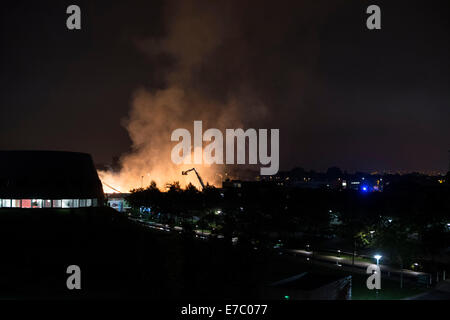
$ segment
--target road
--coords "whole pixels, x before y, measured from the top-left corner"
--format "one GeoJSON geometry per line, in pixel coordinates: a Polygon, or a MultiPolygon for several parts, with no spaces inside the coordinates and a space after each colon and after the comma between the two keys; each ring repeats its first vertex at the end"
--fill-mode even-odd
{"type": "MultiPolygon", "coordinates": [[[[360,271],[364,271],[364,274],[368,266],[374,264],[374,263],[359,261],[355,260],[353,265],[352,263],[352,259],[348,258],[319,254],[304,250],[298,249],[284,249],[283,252],[289,254],[300,256],[308,260],[312,260],[335,264],[336,266],[343,267],[348,267],[360,269],[360,271]]],[[[424,276],[428,278],[429,274],[406,269],[402,269],[402,270],[381,264],[380,265],[381,273],[390,277],[399,277],[402,272],[405,280],[408,278],[417,282],[418,276],[424,276]]],[[[180,232],[183,228],[177,227],[172,228],[168,225],[152,222],[150,222],[139,219],[130,218],[131,220],[145,225],[148,227],[168,232],[172,231],[176,231],[180,232]]],[[[194,230],[197,236],[203,239],[207,239],[209,235],[208,231],[204,233],[198,230],[194,230]]]]}
{"type": "MultiPolygon", "coordinates": [[[[318,254],[313,252],[299,249],[281,249],[281,252],[286,254],[298,256],[317,264],[332,264],[347,271],[353,272],[366,273],[367,267],[375,263],[373,263],[355,260],[353,265],[352,258],[339,257],[331,255],[318,254]]],[[[416,296],[410,297],[404,300],[450,300],[450,282],[443,281],[436,288],[416,296]]],[[[403,273],[403,277],[405,281],[412,281],[417,282],[419,276],[424,276],[428,278],[429,274],[406,269],[402,269],[394,268],[386,265],[380,264],[381,274],[390,278],[400,278],[400,274],[403,273]]],[[[131,218],[134,221],[147,226],[147,227],[168,232],[174,231],[178,232],[182,231],[182,227],[174,227],[172,228],[168,225],[131,218]]],[[[198,237],[206,240],[210,234],[195,230],[198,237]]]]}
{"type": "MultiPolygon", "coordinates": [[[[352,265],[352,259],[328,255],[323,255],[304,250],[296,249],[284,249],[283,251],[286,253],[304,257],[306,259],[313,259],[317,261],[321,261],[325,262],[332,263],[340,267],[344,266],[351,267],[355,267],[359,269],[366,270],[368,266],[375,263],[364,262],[360,261],[354,261],[354,265],[352,265]]],[[[429,276],[429,274],[405,269],[400,270],[392,267],[380,264],[380,269],[383,274],[391,276],[399,276],[403,272],[403,277],[414,278],[416,281],[419,276],[429,276]]]]}

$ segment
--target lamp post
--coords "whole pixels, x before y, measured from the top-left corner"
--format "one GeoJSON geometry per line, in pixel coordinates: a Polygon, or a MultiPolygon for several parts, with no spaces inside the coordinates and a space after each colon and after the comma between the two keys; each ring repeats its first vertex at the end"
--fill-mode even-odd
{"type": "Polygon", "coordinates": [[[338,257],[336,259],[336,265],[339,266],[339,262],[341,254],[340,255],[341,251],[341,250],[336,251],[338,252],[338,257]]]}
{"type": "Polygon", "coordinates": [[[377,266],[379,266],[379,260],[383,257],[380,255],[375,255],[374,257],[377,261],[377,266]]]}
{"type": "MultiPolygon", "coordinates": [[[[380,273],[380,278],[381,280],[381,270],[379,266],[379,261],[382,257],[382,256],[378,254],[373,257],[376,259],[377,263],[377,271],[379,271],[380,273]]],[[[378,300],[378,289],[376,289],[376,296],[378,300]]]]}

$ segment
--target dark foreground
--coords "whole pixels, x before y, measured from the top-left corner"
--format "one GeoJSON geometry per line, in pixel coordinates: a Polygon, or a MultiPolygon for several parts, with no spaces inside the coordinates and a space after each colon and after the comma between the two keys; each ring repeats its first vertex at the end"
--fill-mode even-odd
{"type": "MultiPolygon", "coordinates": [[[[257,284],[262,282],[261,275],[268,270],[267,257],[254,253],[250,249],[234,247],[223,242],[209,243],[197,240],[189,236],[152,231],[132,222],[109,208],[91,208],[66,211],[53,209],[27,210],[1,209],[0,220],[0,239],[2,246],[0,269],[0,299],[107,298],[150,298],[154,299],[197,298],[211,298],[215,299],[249,297],[257,297],[257,284]],[[68,290],[66,286],[66,270],[69,265],[77,265],[81,268],[82,290],[68,290]]],[[[269,272],[275,280],[278,274],[269,272]]]]}
{"type": "MultiPolygon", "coordinates": [[[[100,298],[155,299],[169,300],[174,299],[267,299],[267,284],[306,272],[314,275],[314,283],[332,275],[337,278],[346,277],[349,273],[326,270],[274,251],[260,251],[250,247],[234,246],[222,240],[202,241],[190,235],[151,230],[128,219],[110,208],[87,208],[68,211],[54,209],[28,210],[0,209],[0,239],[2,246],[0,269],[0,299],[68,299],[79,298],[96,299],[100,298]],[[78,265],[81,269],[81,290],[68,290],[66,286],[67,275],[66,270],[69,265],[78,265]]],[[[353,274],[353,298],[372,299],[365,286],[365,276],[353,274]]],[[[409,287],[408,295],[422,292],[409,287]]],[[[401,297],[400,293],[384,297],[397,299],[401,297]]],[[[284,296],[270,298],[282,300],[284,296]]]]}

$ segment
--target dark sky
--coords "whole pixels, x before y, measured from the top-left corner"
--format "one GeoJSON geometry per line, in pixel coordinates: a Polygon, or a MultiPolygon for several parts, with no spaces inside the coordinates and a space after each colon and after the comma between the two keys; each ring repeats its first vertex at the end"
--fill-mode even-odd
{"type": "Polygon", "coordinates": [[[104,163],[132,149],[133,144],[124,125],[129,114],[134,93],[141,87],[153,93],[177,83],[185,90],[219,105],[229,104],[232,97],[245,106],[233,118],[247,127],[280,129],[280,162],[282,170],[298,166],[319,170],[335,165],[350,171],[359,170],[447,171],[450,143],[450,34],[448,1],[299,1],[225,1],[202,1],[171,3],[163,1],[17,1],[2,5],[0,149],[42,149],[90,152],[97,163],[104,163]],[[365,28],[365,10],[369,4],[378,4],[382,10],[382,30],[370,31],[365,28]],[[82,31],[66,30],[66,6],[77,3],[82,9],[82,31]]]}

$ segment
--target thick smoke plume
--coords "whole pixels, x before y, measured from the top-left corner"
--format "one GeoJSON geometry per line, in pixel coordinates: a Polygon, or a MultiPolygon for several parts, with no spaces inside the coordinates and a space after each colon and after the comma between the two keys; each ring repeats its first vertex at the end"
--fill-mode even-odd
{"type": "MultiPolygon", "coordinates": [[[[308,90],[303,64],[314,65],[314,60],[310,53],[315,47],[314,33],[303,30],[302,38],[308,45],[300,48],[291,42],[300,40],[292,36],[292,26],[301,16],[308,24],[308,13],[303,10],[304,6],[300,4],[297,11],[281,6],[274,7],[260,3],[239,4],[233,1],[173,1],[166,6],[164,12],[164,37],[136,40],[138,49],[148,56],[150,61],[166,61],[155,68],[165,85],[160,88],[140,88],[134,93],[129,117],[124,123],[133,143],[131,152],[121,158],[122,169],[118,172],[99,172],[102,181],[124,192],[142,185],[146,186],[154,179],[160,188],[169,182],[179,181],[182,186],[190,182],[199,187],[195,175],[182,176],[180,171],[188,169],[193,165],[176,165],[171,162],[170,153],[175,143],[170,141],[171,132],[178,128],[185,128],[193,132],[193,120],[203,120],[203,130],[210,128],[267,128],[276,127],[276,115],[268,113],[268,106],[282,114],[284,101],[291,99],[297,100],[298,90],[308,90]],[[298,62],[298,58],[303,60],[302,67],[298,62]],[[291,49],[288,54],[284,53],[287,48],[291,49]],[[292,86],[301,86],[294,91],[292,86]]],[[[224,166],[197,166],[195,166],[205,181],[214,185],[220,185],[224,171],[224,166]]]]}

